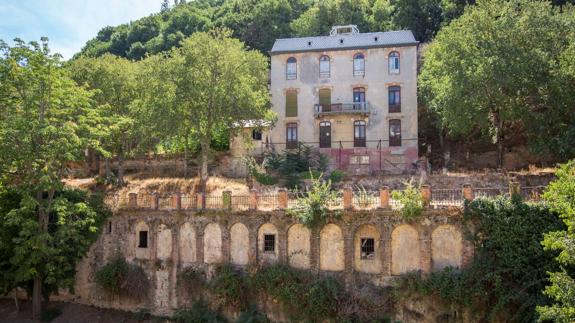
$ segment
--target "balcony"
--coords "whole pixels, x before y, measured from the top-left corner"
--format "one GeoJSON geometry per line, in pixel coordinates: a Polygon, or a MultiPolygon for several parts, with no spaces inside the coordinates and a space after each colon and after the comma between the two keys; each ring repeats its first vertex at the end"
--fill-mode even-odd
{"type": "Polygon", "coordinates": [[[345,103],[323,104],[314,104],[314,113],[315,117],[320,117],[324,115],[347,114],[361,114],[366,116],[370,114],[370,109],[369,102],[356,102],[352,103],[345,103]]]}

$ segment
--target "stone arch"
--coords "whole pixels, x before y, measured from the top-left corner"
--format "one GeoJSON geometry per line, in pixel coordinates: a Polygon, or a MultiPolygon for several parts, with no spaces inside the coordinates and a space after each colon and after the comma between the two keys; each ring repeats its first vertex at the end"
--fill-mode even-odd
{"type": "Polygon", "coordinates": [[[410,225],[405,224],[397,227],[393,230],[391,240],[391,254],[392,252],[391,269],[392,275],[400,275],[400,274],[421,269],[420,268],[420,242],[418,232],[410,225]]]}
{"type": "Polygon", "coordinates": [[[368,224],[364,224],[359,227],[355,233],[354,240],[354,264],[357,271],[368,273],[380,273],[382,270],[382,259],[381,238],[379,230],[374,225],[368,224]],[[362,247],[362,241],[364,245],[362,247]]]}
{"type": "Polygon", "coordinates": [[[258,260],[266,262],[275,262],[278,260],[279,252],[279,245],[278,241],[279,237],[277,228],[271,223],[264,223],[259,227],[258,232],[258,238],[257,242],[258,246],[258,260]],[[272,237],[267,242],[263,240],[265,240],[266,236],[273,236],[273,242],[271,242],[272,237]],[[266,242],[269,247],[274,249],[272,250],[266,250],[266,242]]]}
{"type": "Polygon", "coordinates": [[[342,231],[340,227],[334,224],[327,224],[322,229],[320,233],[320,270],[331,271],[342,271],[345,269],[344,240],[342,231]]]}
{"type": "Polygon", "coordinates": [[[310,267],[310,252],[311,232],[308,228],[301,224],[293,224],[288,230],[288,244],[287,242],[288,253],[287,251],[289,265],[296,268],[307,269],[310,267]]]}
{"type": "Polygon", "coordinates": [[[164,224],[160,224],[158,228],[157,238],[156,245],[156,254],[158,259],[162,260],[166,260],[171,258],[172,254],[172,234],[171,229],[164,224]]]}
{"type": "Polygon", "coordinates": [[[204,230],[203,242],[204,246],[204,262],[209,264],[214,263],[220,263],[222,260],[222,231],[218,223],[209,223],[204,230]]]}
{"type": "Polygon", "coordinates": [[[440,270],[448,266],[457,267],[461,267],[462,255],[462,236],[459,230],[453,225],[440,225],[432,232],[431,239],[432,266],[433,270],[440,270]]]}
{"type": "Polygon", "coordinates": [[[180,228],[179,241],[180,261],[184,263],[191,263],[196,261],[196,232],[194,228],[190,222],[185,222],[180,228]]]}
{"type": "Polygon", "coordinates": [[[145,222],[141,221],[136,224],[135,229],[134,242],[134,246],[136,258],[141,259],[151,259],[151,254],[150,249],[151,241],[150,228],[145,222]],[[145,247],[140,243],[144,241],[140,241],[143,236],[141,232],[145,232],[146,238],[146,242],[145,247]]]}
{"type": "Polygon", "coordinates": [[[249,232],[246,226],[243,223],[239,222],[233,225],[230,229],[230,255],[232,264],[241,265],[247,265],[249,261],[249,232]]]}

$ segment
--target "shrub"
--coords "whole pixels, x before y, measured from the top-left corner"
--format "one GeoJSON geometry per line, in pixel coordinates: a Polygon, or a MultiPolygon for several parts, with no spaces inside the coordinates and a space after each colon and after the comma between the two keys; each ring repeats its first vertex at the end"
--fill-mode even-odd
{"type": "Polygon", "coordinates": [[[211,310],[206,303],[200,301],[193,304],[191,308],[186,308],[177,310],[172,318],[174,322],[179,323],[224,323],[227,321],[217,313],[211,310]]]}
{"type": "Polygon", "coordinates": [[[339,170],[336,170],[332,171],[329,177],[332,183],[337,183],[342,181],[345,176],[345,174],[343,171],[339,170]]]}
{"type": "Polygon", "coordinates": [[[224,305],[242,309],[247,308],[248,294],[248,288],[246,280],[243,276],[230,265],[222,265],[217,268],[214,276],[207,286],[209,289],[224,305]]]}
{"type": "Polygon", "coordinates": [[[399,201],[400,207],[399,212],[402,217],[407,220],[415,219],[421,215],[424,209],[424,202],[420,190],[418,186],[413,185],[413,178],[411,180],[405,183],[405,190],[401,191],[392,191],[391,196],[393,199],[399,201]]]}
{"type": "Polygon", "coordinates": [[[311,180],[312,184],[310,190],[304,193],[302,197],[297,199],[297,205],[295,208],[288,210],[288,214],[296,217],[305,225],[311,228],[320,225],[325,224],[330,217],[339,215],[339,213],[332,212],[328,210],[328,206],[336,201],[337,197],[337,192],[331,190],[331,182],[322,180],[312,176],[311,180]]]}
{"type": "Polygon", "coordinates": [[[235,323],[266,323],[270,322],[265,315],[261,313],[257,310],[256,306],[252,305],[247,311],[241,313],[237,320],[236,319],[235,323]]]}
{"type": "Polygon", "coordinates": [[[105,265],[96,272],[96,284],[109,293],[123,295],[134,298],[141,298],[147,294],[149,282],[147,277],[143,269],[136,265],[127,263],[125,259],[121,257],[116,257],[113,261],[105,265]]]}
{"type": "Polygon", "coordinates": [[[307,179],[320,178],[322,175],[323,174],[319,171],[310,169],[310,170],[301,173],[301,175],[300,175],[302,179],[307,179]]]}
{"type": "Polygon", "coordinates": [[[193,267],[187,267],[181,271],[178,275],[177,280],[178,287],[188,291],[193,291],[198,289],[202,287],[205,283],[205,276],[204,272],[193,267]]]}

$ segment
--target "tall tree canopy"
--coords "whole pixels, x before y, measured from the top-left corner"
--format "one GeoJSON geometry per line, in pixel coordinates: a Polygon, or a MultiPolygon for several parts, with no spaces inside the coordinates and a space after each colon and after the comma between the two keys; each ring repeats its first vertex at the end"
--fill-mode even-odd
{"type": "MultiPolygon", "coordinates": [[[[573,87],[566,87],[564,83],[573,84],[573,79],[562,66],[569,65],[570,53],[575,37],[575,12],[571,6],[556,9],[549,2],[525,0],[498,1],[485,0],[467,9],[463,15],[441,30],[425,54],[420,80],[422,98],[439,117],[442,126],[452,134],[465,136],[480,132],[498,144],[500,166],[502,162],[503,144],[506,133],[516,136],[524,133],[535,143],[559,142],[558,146],[568,149],[563,143],[573,139],[573,131],[569,134],[561,130],[575,127],[575,117],[573,106],[573,87]]],[[[538,145],[553,150],[555,145],[538,145]]],[[[553,151],[560,155],[569,155],[562,151],[553,151]]]]}
{"type": "Polygon", "coordinates": [[[77,85],[67,74],[60,61],[61,56],[50,53],[46,39],[42,39],[42,43],[33,42],[27,44],[17,39],[13,48],[0,41],[0,175],[1,185],[8,190],[17,192],[21,202],[19,208],[1,216],[8,216],[15,226],[22,228],[16,257],[21,258],[10,260],[20,264],[15,281],[20,282],[33,279],[33,312],[37,318],[40,312],[42,289],[43,283],[55,283],[54,268],[50,258],[59,256],[51,250],[55,238],[50,231],[50,215],[54,212],[67,212],[63,203],[56,193],[63,189],[62,179],[65,175],[68,163],[82,159],[84,150],[88,147],[99,148],[93,134],[94,123],[99,122],[100,118],[96,111],[92,108],[91,93],[77,85]],[[35,218],[29,218],[31,213],[35,218]]]}
{"type": "Polygon", "coordinates": [[[209,156],[212,149],[211,140],[214,132],[220,129],[233,129],[243,120],[265,118],[269,111],[269,96],[267,86],[267,60],[263,54],[253,50],[247,50],[244,44],[236,39],[230,38],[231,32],[219,30],[209,33],[200,32],[183,41],[181,47],[173,50],[168,54],[151,57],[145,62],[151,77],[146,79],[148,86],[142,105],[155,125],[164,130],[168,124],[173,134],[187,141],[192,136],[199,142],[201,157],[200,179],[203,187],[207,181],[209,156]]]}

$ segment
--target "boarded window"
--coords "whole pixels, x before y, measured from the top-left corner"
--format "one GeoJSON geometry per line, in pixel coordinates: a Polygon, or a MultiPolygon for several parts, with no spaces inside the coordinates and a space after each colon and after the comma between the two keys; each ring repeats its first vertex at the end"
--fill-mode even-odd
{"type": "Polygon", "coordinates": [[[287,91],[286,94],[286,117],[297,117],[298,111],[297,92],[295,91],[287,91]]]}
{"type": "Polygon", "coordinates": [[[368,155],[354,155],[350,157],[350,164],[359,165],[369,165],[370,163],[370,156],[368,155]]]}
{"type": "Polygon", "coordinates": [[[365,64],[364,55],[360,53],[354,55],[353,64],[353,75],[356,76],[363,76],[365,73],[365,64]]]}
{"type": "Polygon", "coordinates": [[[400,70],[400,57],[398,52],[394,51],[389,54],[389,74],[399,74],[400,70]]]}
{"type": "Polygon", "coordinates": [[[354,147],[366,147],[366,125],[365,121],[358,120],[360,121],[354,121],[354,147]]]}
{"type": "Polygon", "coordinates": [[[397,113],[401,112],[401,90],[399,86],[391,86],[388,91],[388,95],[389,113],[397,113]]]}
{"type": "Polygon", "coordinates": [[[375,240],[372,238],[361,238],[361,259],[373,259],[375,254],[375,240]]]}
{"type": "Polygon", "coordinates": [[[321,56],[319,62],[319,68],[320,78],[329,78],[330,76],[330,60],[329,56],[323,55],[325,56],[321,56]]]}
{"type": "Polygon", "coordinates": [[[297,148],[298,144],[298,131],[297,124],[295,123],[288,123],[286,126],[286,148],[288,149],[292,149],[297,148]]]}
{"type": "Polygon", "coordinates": [[[139,239],[138,248],[147,248],[148,246],[148,231],[139,231],[139,239]]]}
{"type": "Polygon", "coordinates": [[[271,234],[265,234],[264,237],[264,252],[275,252],[275,235],[271,234]]]}
{"type": "Polygon", "coordinates": [[[289,80],[293,80],[297,79],[297,60],[293,57],[289,57],[291,58],[288,58],[286,66],[286,79],[289,80]]]}
{"type": "Polygon", "coordinates": [[[401,146],[401,120],[395,119],[391,119],[393,120],[389,120],[389,146],[401,146]]]}
{"type": "Polygon", "coordinates": [[[320,122],[320,148],[330,148],[331,146],[331,123],[327,121],[322,121],[324,122],[320,122]]]}

